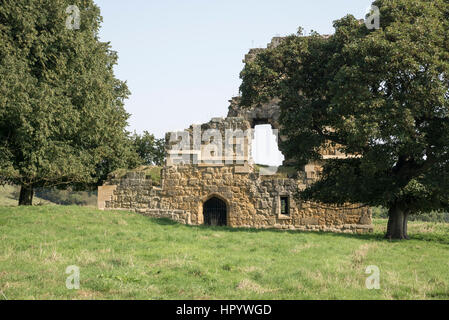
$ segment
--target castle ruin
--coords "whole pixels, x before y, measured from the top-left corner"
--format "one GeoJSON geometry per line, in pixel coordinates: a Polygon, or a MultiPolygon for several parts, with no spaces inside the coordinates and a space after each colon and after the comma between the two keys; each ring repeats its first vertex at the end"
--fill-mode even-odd
{"type": "MultiPolygon", "coordinates": [[[[112,175],[98,190],[98,208],[107,210],[114,209],[132,210],[150,217],[171,219],[180,223],[192,225],[225,225],[231,227],[266,228],[311,231],[323,231],[353,233],[371,232],[373,228],[370,208],[361,204],[331,205],[302,201],[298,193],[318,178],[321,167],[319,163],[310,163],[301,170],[289,170],[285,172],[271,172],[269,168],[261,168],[255,165],[251,156],[251,144],[254,126],[262,124],[270,124],[273,130],[281,130],[279,121],[280,109],[276,100],[266,104],[243,109],[239,104],[239,97],[231,99],[227,118],[214,118],[208,123],[193,126],[181,132],[174,132],[166,134],[166,163],[161,172],[161,183],[157,184],[143,172],[131,171],[120,177],[112,175]]],[[[328,149],[323,152],[323,160],[346,157],[335,149],[328,149]]],[[[245,62],[253,58],[261,49],[252,49],[245,58],[245,62]]],[[[279,44],[280,38],[274,38],[269,46],[279,44]]],[[[282,141],[287,137],[279,136],[278,140],[282,141]]],[[[288,165],[290,159],[286,159],[283,164],[288,165]]]]}

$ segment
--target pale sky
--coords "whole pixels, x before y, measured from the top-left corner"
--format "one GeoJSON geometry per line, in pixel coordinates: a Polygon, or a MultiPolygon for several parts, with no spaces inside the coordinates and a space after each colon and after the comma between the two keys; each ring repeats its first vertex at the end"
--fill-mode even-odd
{"type": "MultiPolygon", "coordinates": [[[[146,130],[162,138],[166,132],[182,130],[193,124],[205,123],[214,117],[226,117],[230,98],[237,95],[240,83],[239,74],[243,67],[242,59],[251,47],[266,47],[273,36],[283,36],[295,33],[300,25],[308,33],[311,29],[323,34],[333,33],[332,22],[350,13],[359,18],[363,18],[371,4],[372,0],[322,0],[318,1],[302,0],[184,0],[128,0],[95,0],[100,8],[104,20],[100,33],[101,41],[110,41],[113,49],[119,53],[119,60],[115,70],[118,78],[127,81],[131,94],[125,105],[127,112],[131,114],[128,130],[140,132],[146,130]]],[[[278,163],[276,154],[266,164],[278,163]]],[[[269,150],[260,153],[275,153],[269,150]]]]}

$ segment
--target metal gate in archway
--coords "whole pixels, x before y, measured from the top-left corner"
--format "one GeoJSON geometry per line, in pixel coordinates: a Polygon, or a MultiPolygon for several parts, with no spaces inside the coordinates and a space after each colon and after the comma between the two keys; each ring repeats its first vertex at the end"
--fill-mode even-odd
{"type": "Polygon", "coordinates": [[[222,200],[213,196],[212,198],[205,202],[203,206],[203,210],[204,224],[212,226],[227,226],[227,208],[226,203],[222,200]]]}

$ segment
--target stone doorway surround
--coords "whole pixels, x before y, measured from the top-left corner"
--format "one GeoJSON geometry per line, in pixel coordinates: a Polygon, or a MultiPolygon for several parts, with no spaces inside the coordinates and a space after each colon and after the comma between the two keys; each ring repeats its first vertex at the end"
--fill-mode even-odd
{"type": "Polygon", "coordinates": [[[212,194],[202,199],[199,212],[199,217],[201,221],[201,224],[213,226],[229,226],[229,215],[230,209],[229,202],[223,197],[217,194],[212,194]]]}

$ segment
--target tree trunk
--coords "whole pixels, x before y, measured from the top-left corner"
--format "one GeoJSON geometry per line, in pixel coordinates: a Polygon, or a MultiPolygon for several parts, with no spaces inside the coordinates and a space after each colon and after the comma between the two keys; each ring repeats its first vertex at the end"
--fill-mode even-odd
{"type": "Polygon", "coordinates": [[[33,204],[32,203],[34,192],[32,185],[22,185],[20,191],[19,202],[19,206],[30,206],[33,204]]]}
{"type": "Polygon", "coordinates": [[[407,226],[409,211],[398,204],[393,204],[389,209],[389,218],[385,238],[392,239],[398,239],[400,240],[405,239],[409,239],[407,232],[407,226]]]}
{"type": "Polygon", "coordinates": [[[404,239],[410,240],[409,239],[411,238],[408,235],[407,227],[409,214],[411,212],[408,210],[407,209],[404,213],[403,227],[404,239]]]}

